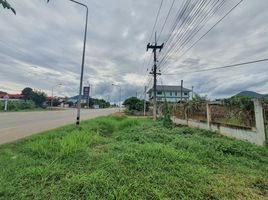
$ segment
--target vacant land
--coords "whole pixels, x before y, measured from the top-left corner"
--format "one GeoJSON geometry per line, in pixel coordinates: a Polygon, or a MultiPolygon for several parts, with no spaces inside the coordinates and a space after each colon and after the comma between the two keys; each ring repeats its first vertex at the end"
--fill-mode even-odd
{"type": "Polygon", "coordinates": [[[80,130],[72,125],[47,132],[13,143],[0,146],[0,199],[268,199],[268,149],[264,147],[258,147],[251,144],[222,137],[210,132],[182,127],[171,129],[163,128],[161,121],[154,122],[149,119],[128,118],[123,116],[98,118],[87,122],[83,122],[80,130]]]}

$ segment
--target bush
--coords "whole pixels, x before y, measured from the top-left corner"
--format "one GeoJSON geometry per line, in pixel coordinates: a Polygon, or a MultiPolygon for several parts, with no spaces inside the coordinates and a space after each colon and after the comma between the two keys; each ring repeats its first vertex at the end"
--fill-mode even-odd
{"type": "Polygon", "coordinates": [[[165,99],[163,111],[164,117],[163,122],[163,126],[167,128],[171,128],[173,127],[173,123],[171,119],[170,110],[168,106],[168,104],[166,100],[167,99],[165,99]]]}
{"type": "MultiPolygon", "coordinates": [[[[25,101],[23,100],[10,100],[9,99],[8,104],[7,110],[10,111],[16,111],[21,110],[32,109],[36,107],[34,102],[30,100],[25,101]]],[[[4,111],[5,101],[0,101],[0,109],[4,111]]]]}
{"type": "MultiPolygon", "coordinates": [[[[144,100],[139,99],[135,97],[131,97],[127,99],[126,99],[123,104],[125,107],[126,105],[127,111],[129,111],[130,113],[134,113],[131,111],[143,111],[144,109],[144,100]]],[[[149,109],[149,102],[146,102],[146,111],[150,110],[149,109]]]]}

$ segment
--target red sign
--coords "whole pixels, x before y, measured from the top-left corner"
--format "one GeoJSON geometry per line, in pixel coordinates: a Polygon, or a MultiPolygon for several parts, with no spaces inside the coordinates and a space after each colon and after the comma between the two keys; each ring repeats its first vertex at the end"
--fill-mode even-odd
{"type": "Polygon", "coordinates": [[[84,98],[89,98],[90,90],[90,86],[86,86],[85,88],[84,86],[83,93],[84,98]]]}

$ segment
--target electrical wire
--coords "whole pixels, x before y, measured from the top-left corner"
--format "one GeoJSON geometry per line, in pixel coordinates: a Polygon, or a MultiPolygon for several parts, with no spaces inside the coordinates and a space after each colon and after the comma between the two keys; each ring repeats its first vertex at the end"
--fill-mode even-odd
{"type": "Polygon", "coordinates": [[[176,0],[173,0],[169,9],[168,13],[166,17],[163,25],[157,39],[157,43],[159,41],[159,37],[160,38],[164,28],[165,28],[165,26],[170,15],[172,9],[176,0]]]}
{"type": "MultiPolygon", "coordinates": [[[[208,68],[206,69],[197,70],[182,72],[178,74],[186,74],[191,73],[204,72],[208,71],[217,70],[229,68],[237,67],[245,65],[254,64],[254,63],[267,62],[268,60],[268,58],[264,58],[266,59],[263,59],[251,61],[240,63],[233,64],[219,67],[208,68]]],[[[170,76],[175,75],[179,75],[177,74],[161,74],[164,75],[172,75],[170,76]]]]}
{"type": "Polygon", "coordinates": [[[180,58],[182,57],[191,49],[201,40],[211,31],[224,19],[236,8],[239,4],[243,2],[243,0],[241,0],[234,6],[221,18],[207,31],[197,40],[180,56],[180,58]]]}

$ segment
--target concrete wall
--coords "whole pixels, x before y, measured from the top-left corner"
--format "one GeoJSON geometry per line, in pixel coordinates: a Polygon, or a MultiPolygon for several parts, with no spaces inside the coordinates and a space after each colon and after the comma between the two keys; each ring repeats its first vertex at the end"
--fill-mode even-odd
{"type": "Polygon", "coordinates": [[[246,128],[232,125],[228,125],[220,124],[210,123],[210,112],[209,105],[207,106],[208,118],[208,122],[201,122],[194,120],[188,119],[179,119],[174,116],[172,118],[173,122],[177,124],[186,125],[190,127],[203,129],[205,130],[214,131],[222,135],[250,142],[251,143],[263,146],[265,145],[265,130],[262,103],[258,100],[254,100],[255,117],[256,121],[256,128],[246,128]]]}

